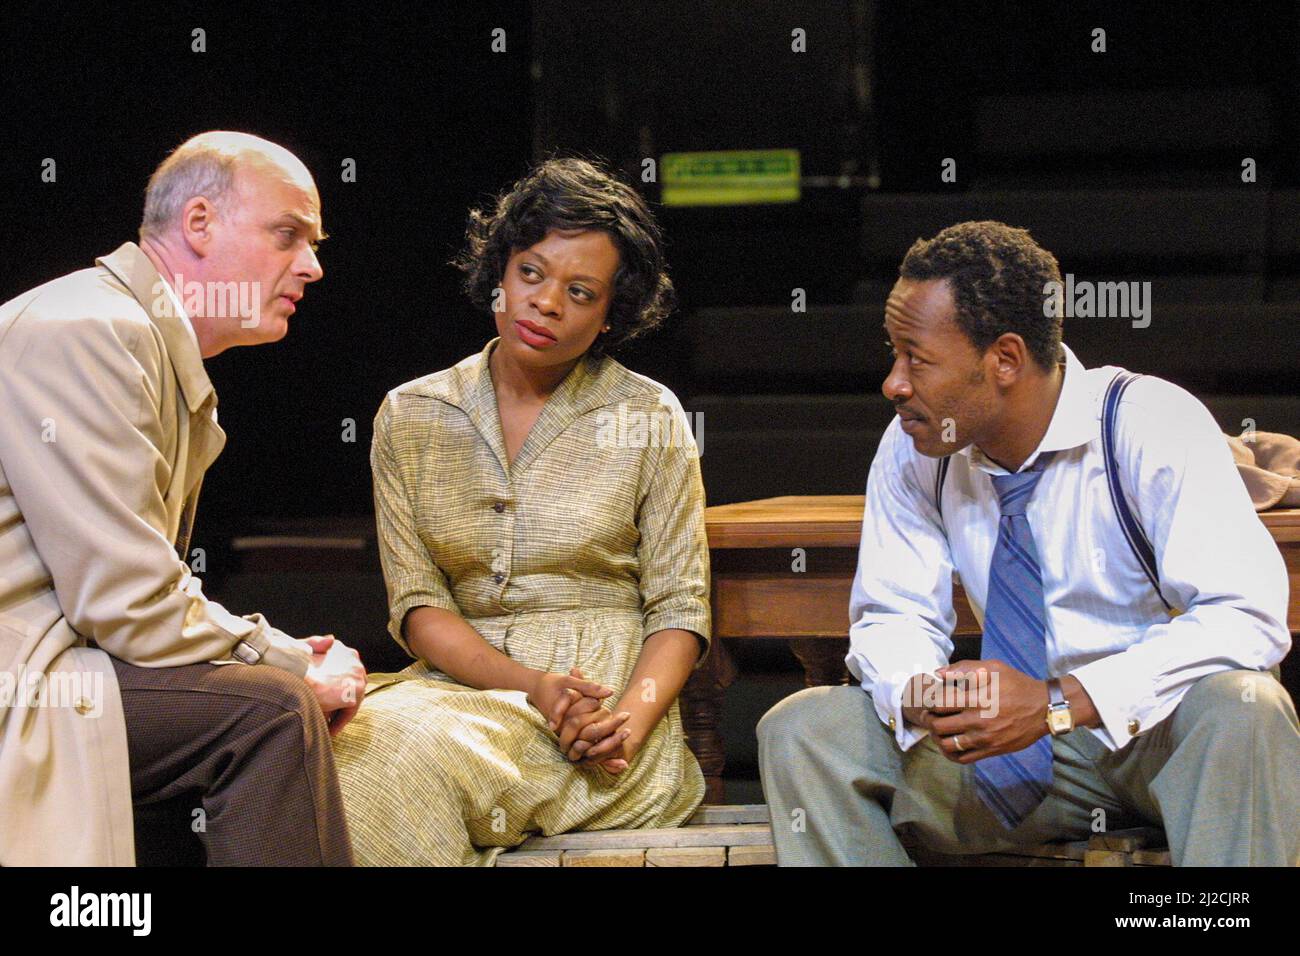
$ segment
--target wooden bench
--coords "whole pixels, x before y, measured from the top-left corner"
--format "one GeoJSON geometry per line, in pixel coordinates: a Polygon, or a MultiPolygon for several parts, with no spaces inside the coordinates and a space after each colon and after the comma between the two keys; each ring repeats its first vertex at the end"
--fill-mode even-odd
{"type": "Polygon", "coordinates": [[[727,806],[702,806],[682,827],[578,832],[546,837],[534,837],[497,857],[496,866],[703,867],[775,865],[768,810],[765,804],[727,806]]]}
{"type": "Polygon", "coordinates": [[[909,853],[920,866],[1058,866],[1114,867],[1135,866],[1171,866],[1171,861],[1163,830],[1144,827],[1097,834],[1087,840],[1045,844],[1020,848],[1013,852],[959,856],[934,853],[904,841],[909,853]]]}
{"type": "MultiPolygon", "coordinates": [[[[776,865],[767,805],[751,805],[704,805],[682,827],[578,832],[547,837],[533,837],[496,858],[496,866],[701,867],[776,865]]],[[[1011,853],[953,856],[929,852],[904,839],[910,855],[922,866],[1169,866],[1170,861],[1160,829],[1138,828],[1095,835],[1088,840],[1026,847],[1011,853]]]]}

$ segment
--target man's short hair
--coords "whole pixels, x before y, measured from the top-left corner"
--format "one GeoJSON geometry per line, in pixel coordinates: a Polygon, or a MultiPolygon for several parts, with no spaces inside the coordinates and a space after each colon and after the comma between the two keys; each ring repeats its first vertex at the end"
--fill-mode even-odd
{"type": "Polygon", "coordinates": [[[236,169],[240,160],[240,153],[220,143],[195,139],[183,144],[170,154],[154,171],[146,188],[144,210],[139,232],[141,239],[159,236],[178,220],[186,202],[197,196],[204,196],[220,209],[225,198],[234,188],[236,169]]]}
{"type": "Polygon", "coordinates": [[[1020,335],[1038,367],[1050,371],[1061,359],[1061,317],[1043,306],[1050,296],[1043,289],[1048,282],[1062,281],[1058,263],[1054,256],[1034,242],[1028,231],[995,221],[971,221],[947,227],[930,240],[918,240],[910,247],[899,268],[900,277],[911,280],[946,280],[954,298],[956,323],[981,353],[1006,332],[1020,335]]]}

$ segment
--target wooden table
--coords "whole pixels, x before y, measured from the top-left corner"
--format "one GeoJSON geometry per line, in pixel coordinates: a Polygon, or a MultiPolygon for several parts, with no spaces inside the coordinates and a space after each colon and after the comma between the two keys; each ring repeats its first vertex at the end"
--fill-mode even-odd
{"type": "MultiPolygon", "coordinates": [[[[683,719],[691,746],[704,772],[708,787],[706,802],[722,802],[722,775],[725,759],[718,723],[723,694],[737,673],[722,639],[784,638],[804,668],[807,686],[843,683],[847,677],[843,662],[847,649],[849,596],[856,563],[864,505],[864,496],[779,497],[707,508],[706,521],[712,564],[713,655],[688,683],[682,694],[683,719]]],[[[1280,509],[1259,515],[1284,555],[1291,584],[1288,624],[1293,633],[1300,632],[1300,509],[1280,509]]],[[[954,638],[974,638],[980,631],[960,586],[953,588],[958,622],[954,638]]],[[[976,645],[960,657],[970,657],[979,651],[976,645]]]]}

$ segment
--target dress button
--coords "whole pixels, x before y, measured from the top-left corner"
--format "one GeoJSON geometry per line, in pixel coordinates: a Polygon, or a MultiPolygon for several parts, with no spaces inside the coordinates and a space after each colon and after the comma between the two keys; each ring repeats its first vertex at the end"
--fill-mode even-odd
{"type": "Polygon", "coordinates": [[[494,511],[498,513],[503,513],[506,507],[504,502],[497,501],[492,507],[494,511]]]}
{"type": "Polygon", "coordinates": [[[1137,735],[1140,729],[1140,722],[1135,719],[1128,720],[1127,729],[1130,735],[1137,735]]]}
{"type": "Polygon", "coordinates": [[[506,576],[500,573],[493,574],[493,579],[496,584],[500,584],[504,582],[506,576]]]}
{"type": "Polygon", "coordinates": [[[89,699],[82,697],[75,701],[74,708],[79,714],[84,716],[90,713],[94,709],[93,704],[89,699]]]}

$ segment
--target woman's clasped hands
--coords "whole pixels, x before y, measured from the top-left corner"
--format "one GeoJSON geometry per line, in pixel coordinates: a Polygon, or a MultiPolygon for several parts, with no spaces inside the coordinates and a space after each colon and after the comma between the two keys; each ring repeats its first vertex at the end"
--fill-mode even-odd
{"type": "Polygon", "coordinates": [[[586,767],[600,767],[613,775],[625,771],[635,755],[636,745],[629,722],[633,715],[628,711],[613,712],[601,704],[615,693],[612,689],[586,679],[579,668],[573,667],[568,674],[542,673],[528,699],[547,719],[548,728],[557,735],[558,746],[567,759],[586,767]]]}

